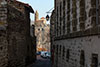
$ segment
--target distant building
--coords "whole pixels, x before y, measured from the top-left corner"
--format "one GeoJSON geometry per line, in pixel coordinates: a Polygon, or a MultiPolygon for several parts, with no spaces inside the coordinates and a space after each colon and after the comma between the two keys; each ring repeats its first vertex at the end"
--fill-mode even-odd
{"type": "Polygon", "coordinates": [[[50,38],[49,31],[50,33],[50,28],[49,24],[46,24],[46,20],[43,16],[40,20],[39,18],[39,14],[38,11],[36,11],[35,16],[34,27],[35,25],[35,34],[37,41],[37,51],[46,50],[50,51],[50,38]]]}
{"type": "Polygon", "coordinates": [[[100,0],[54,0],[55,2],[55,8],[52,14],[51,18],[51,22],[50,28],[51,32],[51,43],[52,59],[52,63],[53,67],[100,67],[100,35],[100,0]]]}

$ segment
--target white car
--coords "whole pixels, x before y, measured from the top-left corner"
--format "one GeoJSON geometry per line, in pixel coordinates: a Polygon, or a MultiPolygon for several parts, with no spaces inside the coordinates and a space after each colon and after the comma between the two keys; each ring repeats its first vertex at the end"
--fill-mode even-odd
{"type": "Polygon", "coordinates": [[[47,51],[41,51],[41,57],[43,57],[47,51]]]}
{"type": "Polygon", "coordinates": [[[41,52],[41,57],[46,58],[51,58],[51,56],[50,52],[44,51],[45,52],[41,52]]]}
{"type": "Polygon", "coordinates": [[[47,52],[46,56],[47,58],[51,58],[51,53],[49,52],[47,52]]]}

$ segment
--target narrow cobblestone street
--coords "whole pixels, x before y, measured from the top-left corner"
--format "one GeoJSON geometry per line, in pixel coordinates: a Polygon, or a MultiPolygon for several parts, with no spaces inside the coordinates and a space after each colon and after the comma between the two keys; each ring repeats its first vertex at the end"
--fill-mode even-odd
{"type": "Polygon", "coordinates": [[[50,59],[44,59],[39,56],[37,56],[37,61],[31,65],[27,67],[51,67],[51,63],[50,59]]]}

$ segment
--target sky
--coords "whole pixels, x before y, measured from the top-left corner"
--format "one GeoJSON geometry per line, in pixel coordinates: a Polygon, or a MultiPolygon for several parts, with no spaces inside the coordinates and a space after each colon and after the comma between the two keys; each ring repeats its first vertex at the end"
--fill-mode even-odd
{"type": "MultiPolygon", "coordinates": [[[[45,12],[47,12],[54,7],[54,0],[19,0],[19,1],[30,4],[35,12],[37,10],[39,13],[39,18],[44,17],[46,17],[47,13],[45,12]]],[[[34,21],[34,14],[31,14],[31,20],[34,21]]],[[[49,13],[49,15],[50,15],[50,14],[49,13]]]]}

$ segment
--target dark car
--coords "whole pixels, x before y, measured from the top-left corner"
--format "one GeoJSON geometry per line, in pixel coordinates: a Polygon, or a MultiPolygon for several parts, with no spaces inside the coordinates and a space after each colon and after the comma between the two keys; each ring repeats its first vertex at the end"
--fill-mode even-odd
{"type": "Polygon", "coordinates": [[[40,55],[42,53],[39,51],[35,54],[40,55]]]}

